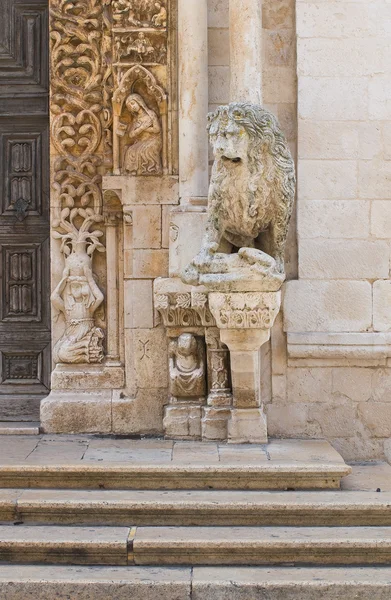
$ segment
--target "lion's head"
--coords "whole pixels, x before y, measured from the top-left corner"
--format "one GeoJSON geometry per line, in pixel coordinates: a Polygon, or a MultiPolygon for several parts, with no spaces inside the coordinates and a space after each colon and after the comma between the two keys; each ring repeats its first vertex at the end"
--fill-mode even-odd
{"type": "Polygon", "coordinates": [[[220,106],[215,112],[208,114],[208,128],[210,139],[217,165],[223,166],[230,170],[246,165],[253,177],[260,177],[266,170],[268,179],[277,180],[277,185],[286,197],[291,197],[293,202],[295,190],[295,170],[293,160],[284,136],[274,115],[260,106],[248,103],[232,103],[226,106],[220,106]]]}

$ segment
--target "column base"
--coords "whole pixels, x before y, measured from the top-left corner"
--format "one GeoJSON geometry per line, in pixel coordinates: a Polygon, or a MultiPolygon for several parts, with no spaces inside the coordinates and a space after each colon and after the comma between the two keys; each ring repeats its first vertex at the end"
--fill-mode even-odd
{"type": "Polygon", "coordinates": [[[267,427],[267,421],[266,416],[261,408],[249,408],[245,409],[231,409],[231,418],[228,423],[228,443],[252,443],[263,444],[268,442],[267,427]]]}
{"type": "Polygon", "coordinates": [[[228,423],[231,413],[231,409],[228,407],[223,408],[207,407],[203,409],[202,426],[202,439],[206,441],[226,441],[228,434],[228,423]]]}
{"type": "Polygon", "coordinates": [[[184,404],[174,404],[165,407],[163,423],[165,438],[184,439],[201,439],[201,429],[202,407],[198,405],[184,404]]]}

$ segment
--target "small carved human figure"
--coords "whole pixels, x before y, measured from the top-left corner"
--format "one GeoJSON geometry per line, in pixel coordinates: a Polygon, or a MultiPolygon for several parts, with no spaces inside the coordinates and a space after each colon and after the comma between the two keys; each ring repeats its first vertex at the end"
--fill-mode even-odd
{"type": "Polygon", "coordinates": [[[152,24],[156,27],[166,27],[167,23],[167,11],[165,7],[159,2],[155,2],[154,6],[158,11],[158,13],[153,16],[152,19],[152,24]]]}
{"type": "Polygon", "coordinates": [[[171,402],[189,399],[199,399],[205,396],[206,390],[205,352],[202,340],[198,339],[191,333],[184,333],[179,336],[177,340],[171,340],[169,348],[169,368],[170,382],[171,402]]]}
{"type": "Polygon", "coordinates": [[[142,97],[137,94],[131,94],[126,98],[125,105],[131,116],[132,120],[130,125],[122,123],[120,123],[116,134],[123,137],[126,133],[131,143],[125,148],[123,163],[123,171],[132,175],[154,175],[162,173],[161,150],[162,152],[162,134],[160,122],[158,115],[151,109],[146,104],[142,97]]]}
{"type": "Polygon", "coordinates": [[[144,32],[139,32],[136,39],[130,41],[125,54],[130,55],[134,52],[137,56],[139,61],[143,62],[147,60],[153,56],[155,51],[151,41],[146,37],[144,32]]]}
{"type": "Polygon", "coordinates": [[[128,0],[113,0],[112,6],[113,16],[114,22],[119,25],[124,24],[125,20],[129,15],[130,9],[130,5],[128,0]]]}
{"type": "Polygon", "coordinates": [[[102,329],[95,326],[94,313],[102,303],[104,298],[94,279],[91,269],[87,267],[84,268],[84,275],[71,275],[70,267],[66,265],[61,280],[52,294],[52,304],[64,314],[66,323],[65,331],[54,347],[53,358],[56,363],[100,363],[103,358],[103,341],[104,335],[102,329]]]}

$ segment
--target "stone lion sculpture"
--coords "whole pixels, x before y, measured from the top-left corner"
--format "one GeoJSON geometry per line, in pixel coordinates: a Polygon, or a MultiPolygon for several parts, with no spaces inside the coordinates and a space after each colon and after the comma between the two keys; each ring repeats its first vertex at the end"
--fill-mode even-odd
{"type": "Polygon", "coordinates": [[[296,183],[294,162],[284,136],[274,115],[260,106],[248,103],[232,103],[227,106],[222,106],[208,116],[208,129],[215,158],[210,185],[207,228],[200,251],[182,273],[183,282],[195,285],[200,283],[221,289],[239,281],[258,281],[258,289],[279,289],[285,279],[284,256],[288,227],[293,207],[296,183]]]}

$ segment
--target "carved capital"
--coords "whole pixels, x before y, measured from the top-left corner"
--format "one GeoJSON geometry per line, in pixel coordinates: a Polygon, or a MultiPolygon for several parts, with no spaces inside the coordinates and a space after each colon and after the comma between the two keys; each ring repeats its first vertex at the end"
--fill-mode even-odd
{"type": "Polygon", "coordinates": [[[215,325],[214,319],[209,309],[207,294],[188,292],[169,292],[165,293],[155,294],[155,307],[160,314],[166,327],[207,327],[215,325]]]}
{"type": "Polygon", "coordinates": [[[257,329],[268,330],[272,327],[280,309],[281,303],[281,292],[239,293],[219,293],[215,292],[209,294],[209,306],[212,313],[216,320],[219,329],[257,329]]]}
{"type": "Polygon", "coordinates": [[[104,216],[105,224],[106,227],[117,227],[121,221],[122,217],[122,213],[118,211],[111,211],[109,210],[104,212],[104,216]]]}
{"type": "Polygon", "coordinates": [[[133,212],[130,208],[124,207],[123,213],[123,217],[124,225],[131,226],[133,225],[133,212]]]}

